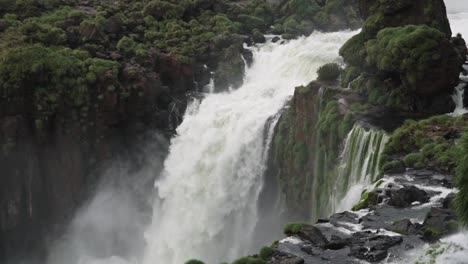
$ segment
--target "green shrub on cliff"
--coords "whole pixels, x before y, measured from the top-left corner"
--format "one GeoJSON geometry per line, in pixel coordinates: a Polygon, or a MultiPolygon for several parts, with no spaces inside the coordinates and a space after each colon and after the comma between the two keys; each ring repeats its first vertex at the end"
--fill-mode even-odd
{"type": "Polygon", "coordinates": [[[435,116],[428,119],[419,121],[409,120],[405,122],[402,126],[393,132],[389,141],[385,147],[384,154],[382,158],[381,165],[383,170],[399,167],[404,163],[405,166],[416,168],[428,167],[438,171],[450,173],[454,171],[456,163],[456,148],[454,148],[455,142],[460,138],[462,134],[468,127],[468,117],[459,117],[455,118],[447,116],[435,116]]]}
{"type": "Polygon", "coordinates": [[[456,183],[459,190],[456,196],[454,203],[454,207],[460,221],[463,225],[468,226],[468,164],[468,133],[464,133],[464,134],[458,145],[457,157],[456,178],[456,183]]]}
{"type": "Polygon", "coordinates": [[[184,263],[187,264],[206,264],[203,262],[199,260],[193,259],[191,260],[190,260],[184,263]]]}
{"type": "Polygon", "coordinates": [[[31,100],[37,124],[41,127],[55,114],[60,106],[73,107],[83,107],[90,103],[90,90],[97,78],[105,73],[108,81],[116,81],[119,67],[118,63],[106,60],[88,57],[87,53],[64,48],[52,47],[45,47],[41,45],[35,45],[7,49],[3,51],[0,58],[0,98],[6,102],[14,100],[31,100]]]}
{"type": "Polygon", "coordinates": [[[410,89],[417,90],[418,84],[433,67],[437,67],[442,55],[440,53],[440,46],[446,39],[444,34],[438,30],[425,25],[418,26],[411,25],[403,27],[382,29],[377,35],[377,39],[371,40],[367,43],[367,51],[369,55],[370,62],[374,64],[381,71],[399,74],[410,89]]]}
{"type": "Polygon", "coordinates": [[[308,18],[312,18],[314,17],[316,13],[320,11],[320,7],[315,0],[291,0],[283,7],[285,12],[293,13],[298,15],[301,19],[308,18]]]}
{"type": "Polygon", "coordinates": [[[307,225],[308,225],[308,223],[302,222],[290,222],[284,226],[283,233],[287,235],[291,235],[299,233],[304,226],[307,225]]]}
{"type": "Polygon", "coordinates": [[[336,63],[329,63],[320,67],[317,71],[318,76],[318,80],[323,81],[336,81],[339,77],[341,73],[342,70],[340,66],[336,63]]]}
{"type": "Polygon", "coordinates": [[[259,257],[264,260],[267,261],[269,260],[274,253],[274,250],[270,247],[262,247],[259,253],[259,257]]]}
{"type": "Polygon", "coordinates": [[[233,262],[232,264],[267,264],[267,262],[262,259],[255,257],[245,257],[238,259],[233,262]]]}

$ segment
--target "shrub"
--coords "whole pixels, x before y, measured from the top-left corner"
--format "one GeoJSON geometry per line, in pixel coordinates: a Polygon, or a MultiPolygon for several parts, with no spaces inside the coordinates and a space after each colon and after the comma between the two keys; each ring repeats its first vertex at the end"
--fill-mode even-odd
{"type": "Polygon", "coordinates": [[[422,162],[423,162],[424,158],[422,154],[420,153],[411,153],[407,155],[406,155],[404,159],[404,162],[406,166],[411,167],[415,166],[415,164],[422,162]]]}
{"type": "Polygon", "coordinates": [[[318,80],[323,81],[336,81],[340,75],[342,70],[340,66],[336,63],[329,63],[320,67],[317,71],[318,76],[318,80]]]}
{"type": "Polygon", "coordinates": [[[264,247],[260,250],[259,254],[260,258],[266,261],[269,260],[274,253],[274,250],[270,247],[264,247]]]}
{"type": "Polygon", "coordinates": [[[462,138],[458,147],[457,152],[456,180],[457,187],[460,189],[456,196],[454,203],[454,207],[460,221],[463,225],[468,226],[468,133],[465,133],[462,138]]]}
{"type": "Polygon", "coordinates": [[[238,259],[233,262],[232,264],[267,264],[267,262],[259,258],[253,257],[245,257],[238,259]]]}
{"type": "Polygon", "coordinates": [[[440,62],[440,46],[446,39],[445,35],[438,30],[424,25],[418,26],[411,25],[403,27],[389,28],[381,30],[377,35],[377,39],[367,42],[367,51],[371,62],[381,71],[400,73],[403,80],[408,84],[410,89],[416,90],[419,84],[426,76],[432,72],[433,67],[437,67],[440,62]]]}
{"type": "Polygon", "coordinates": [[[118,50],[127,54],[129,54],[135,51],[137,43],[131,38],[124,36],[122,39],[121,38],[117,44],[117,48],[118,50]]]}
{"type": "Polygon", "coordinates": [[[193,259],[191,260],[190,260],[184,263],[187,264],[206,264],[203,262],[199,260],[193,259]]]}
{"type": "Polygon", "coordinates": [[[308,225],[308,223],[302,222],[292,222],[287,224],[286,224],[283,231],[285,233],[283,234],[289,235],[296,234],[300,232],[302,228],[306,225],[308,225]]]}

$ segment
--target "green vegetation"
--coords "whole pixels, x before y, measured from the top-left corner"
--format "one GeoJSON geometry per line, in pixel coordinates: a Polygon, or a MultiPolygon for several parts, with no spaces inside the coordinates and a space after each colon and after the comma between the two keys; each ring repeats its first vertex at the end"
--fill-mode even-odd
{"type": "Polygon", "coordinates": [[[268,263],[264,260],[256,257],[243,257],[241,258],[236,260],[231,264],[266,264],[268,263]]]}
{"type": "Polygon", "coordinates": [[[457,154],[457,150],[453,147],[462,134],[468,127],[468,117],[462,117],[454,118],[447,116],[436,116],[420,121],[408,120],[401,127],[394,131],[388,143],[385,148],[381,163],[383,171],[393,168],[402,166],[403,164],[408,167],[419,168],[430,168],[442,172],[453,173],[455,169],[457,154]]]}
{"type": "Polygon", "coordinates": [[[402,26],[404,27],[388,28],[379,31],[375,40],[371,40],[366,43],[369,61],[375,64],[376,68],[380,71],[401,74],[401,79],[408,88],[414,91],[418,89],[418,85],[434,67],[440,64],[440,44],[446,40],[444,34],[436,29],[425,25],[416,26],[414,25],[402,26]]]}
{"type": "Polygon", "coordinates": [[[354,206],[353,205],[352,211],[358,211],[362,209],[369,208],[370,206],[374,206],[378,204],[378,195],[377,193],[373,191],[369,192],[366,190],[364,190],[361,195],[361,199],[360,199],[359,203],[354,206]]]}
{"type": "Polygon", "coordinates": [[[308,223],[302,222],[292,222],[285,225],[283,230],[284,234],[289,235],[291,235],[298,234],[305,225],[308,225],[308,223]]]}
{"type": "Polygon", "coordinates": [[[184,263],[187,264],[205,264],[205,263],[199,260],[191,259],[193,260],[190,260],[184,263]]]}
{"type": "Polygon", "coordinates": [[[274,250],[270,247],[262,247],[259,253],[259,257],[264,260],[267,261],[273,256],[274,252],[274,250]]]}
{"type": "Polygon", "coordinates": [[[342,69],[341,68],[337,63],[329,63],[320,67],[317,71],[318,76],[318,80],[323,81],[331,82],[332,81],[336,81],[339,77],[341,73],[342,69]]]}
{"type": "Polygon", "coordinates": [[[464,226],[468,226],[468,163],[468,133],[464,133],[464,134],[458,145],[457,150],[456,156],[457,160],[456,175],[456,183],[459,190],[454,201],[454,208],[457,214],[459,220],[464,226]]]}

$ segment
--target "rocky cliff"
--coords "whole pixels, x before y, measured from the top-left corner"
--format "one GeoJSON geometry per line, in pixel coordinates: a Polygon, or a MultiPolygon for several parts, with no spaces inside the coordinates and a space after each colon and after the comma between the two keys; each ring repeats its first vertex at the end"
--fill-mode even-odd
{"type": "Polygon", "coordinates": [[[333,74],[333,66],[318,74],[324,80],[313,82],[306,87],[298,87],[290,103],[284,110],[276,127],[271,153],[269,175],[277,181],[291,219],[308,221],[288,224],[285,228],[287,238],[261,250],[259,254],[241,259],[239,263],[254,261],[261,263],[340,263],[380,262],[384,260],[401,261],[406,250],[436,241],[443,236],[456,232],[459,223],[452,204],[455,169],[461,165],[457,160],[458,143],[467,127],[467,117],[429,116],[451,112],[455,107],[450,96],[459,82],[459,76],[467,54],[465,43],[461,36],[452,37],[443,1],[372,1],[360,0],[359,4],[360,12],[365,21],[362,31],[347,42],[340,51],[346,65],[340,79],[342,88],[334,81],[340,74],[333,74]],[[379,136],[361,145],[370,153],[380,153],[367,161],[361,160],[369,170],[359,172],[373,175],[374,185],[362,193],[361,199],[352,209],[357,213],[345,212],[330,215],[329,208],[338,209],[329,202],[339,193],[344,181],[348,181],[352,173],[346,166],[347,154],[359,155],[360,148],[349,149],[348,145],[355,131],[349,132],[355,123],[380,135],[385,131],[388,136],[379,136]],[[319,219],[315,226],[309,223],[311,216],[314,222],[319,219]]]}
{"type": "Polygon", "coordinates": [[[29,256],[43,256],[49,239],[60,232],[63,225],[93,189],[109,162],[121,158],[129,161],[137,168],[139,147],[148,140],[148,131],[160,131],[168,137],[172,136],[184,113],[189,93],[202,92],[212,78],[219,92],[240,86],[245,65],[242,55],[249,64],[250,53],[242,46],[264,41],[263,33],[282,34],[284,38],[293,38],[317,29],[358,28],[362,21],[357,14],[357,2],[347,2],[341,10],[342,1],[261,1],[216,1],[208,0],[186,1],[73,1],[42,1],[24,0],[20,1],[0,1],[0,165],[2,183],[0,187],[0,262],[7,263],[29,256]]]}

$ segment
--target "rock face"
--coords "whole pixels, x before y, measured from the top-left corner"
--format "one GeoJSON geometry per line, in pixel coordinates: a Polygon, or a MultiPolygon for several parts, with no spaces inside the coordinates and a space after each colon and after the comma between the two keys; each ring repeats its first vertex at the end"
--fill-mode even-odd
{"type": "Polygon", "coordinates": [[[278,179],[281,192],[286,195],[287,208],[292,216],[303,219],[310,215],[312,209],[318,212],[321,202],[314,203],[311,199],[319,199],[318,197],[313,198],[314,186],[323,186],[323,180],[316,175],[324,175],[325,171],[332,170],[343,140],[347,133],[352,127],[353,121],[345,108],[338,103],[338,99],[344,96],[343,91],[338,88],[334,88],[319,82],[313,82],[307,86],[296,88],[294,96],[289,106],[282,114],[275,128],[273,143],[270,149],[270,166],[266,175],[273,175],[272,180],[278,179]],[[320,170],[315,170],[317,164],[324,165],[320,170]],[[327,158],[331,163],[326,163],[322,158],[327,158]],[[316,204],[316,208],[311,208],[311,204],[316,204]],[[327,122],[323,120],[328,117],[327,122]]]}
{"type": "MultiPolygon", "coordinates": [[[[303,224],[295,234],[288,233],[288,238],[280,241],[274,247],[275,253],[268,259],[268,263],[303,263],[360,263],[364,261],[372,263],[380,263],[384,261],[401,261],[400,256],[409,250],[419,247],[428,241],[433,242],[437,240],[442,236],[453,233],[457,228],[453,225],[454,215],[450,210],[444,209],[444,199],[433,199],[442,193],[446,195],[450,194],[450,189],[439,187],[442,182],[451,181],[451,177],[440,175],[434,172],[422,171],[409,171],[405,174],[394,174],[385,176],[380,186],[375,189],[385,197],[379,204],[368,209],[356,213],[346,212],[333,215],[327,220],[323,219],[314,225],[303,224]],[[423,199],[426,203],[430,199],[431,207],[407,203],[403,206],[392,206],[391,201],[395,191],[412,189],[415,193],[424,192],[429,196],[423,199]],[[411,222],[408,218],[423,222],[420,224],[411,222]],[[434,188],[441,190],[434,192],[434,188]]],[[[410,201],[414,199],[406,199],[405,195],[400,199],[410,201]]]]}
{"type": "MultiPolygon", "coordinates": [[[[173,101],[172,96],[177,96],[181,101],[185,101],[183,93],[194,88],[183,84],[177,87],[181,90],[165,88],[161,83],[160,76],[138,65],[126,64],[122,70],[122,83],[134,89],[128,96],[123,96],[103,83],[96,85],[97,95],[96,100],[87,111],[77,107],[62,107],[40,127],[36,126],[40,114],[23,103],[34,99],[26,97],[22,103],[0,100],[3,107],[0,118],[0,143],[2,147],[0,154],[0,165],[2,177],[0,188],[0,262],[15,261],[15,257],[24,257],[42,255],[44,248],[38,246],[37,242],[60,232],[60,227],[85,198],[90,188],[98,179],[101,169],[105,169],[107,162],[118,157],[129,159],[147,139],[148,131],[154,129],[170,134],[180,121],[180,117],[176,113],[182,114],[185,106],[173,101]]],[[[176,64],[167,70],[176,73],[179,80],[192,79],[191,71],[184,73],[177,69],[176,64]]]]}
{"type": "Polygon", "coordinates": [[[343,79],[343,86],[350,84],[352,88],[368,98],[370,103],[399,109],[405,111],[413,111],[425,113],[445,113],[453,109],[453,104],[450,100],[450,95],[457,84],[460,71],[466,55],[466,48],[460,38],[451,39],[451,32],[446,13],[446,9],[442,0],[420,1],[371,1],[361,0],[359,3],[361,14],[366,21],[361,32],[355,36],[342,47],[340,52],[348,66],[343,79]]]}
{"type": "Polygon", "coordinates": [[[317,10],[308,10],[315,16],[303,23],[295,15],[302,8],[287,9],[287,13],[279,12],[279,3],[268,1],[178,1],[174,0],[112,1],[78,0],[56,1],[26,1],[0,1],[0,168],[2,179],[0,186],[0,263],[16,262],[16,257],[43,256],[47,240],[61,231],[61,227],[85,199],[109,161],[124,156],[139,166],[134,154],[146,139],[148,131],[160,131],[170,138],[181,121],[186,106],[187,94],[201,92],[213,77],[218,92],[241,86],[245,67],[242,54],[248,64],[252,63],[252,52],[243,46],[265,41],[263,35],[272,32],[273,23],[278,23],[279,34],[285,33],[290,39],[326,27],[311,22],[319,12],[322,21],[332,20],[335,29],[348,26],[359,27],[362,21],[357,15],[357,4],[353,0],[347,6],[344,14],[334,0],[320,5],[317,10]]]}

